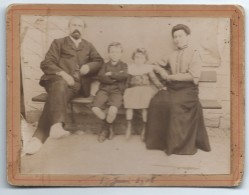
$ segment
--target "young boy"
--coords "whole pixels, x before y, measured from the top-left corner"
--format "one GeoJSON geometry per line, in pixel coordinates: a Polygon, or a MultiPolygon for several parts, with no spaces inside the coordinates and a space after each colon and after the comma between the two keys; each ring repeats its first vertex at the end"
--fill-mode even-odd
{"type": "Polygon", "coordinates": [[[104,142],[107,138],[112,139],[114,135],[113,130],[112,124],[116,118],[118,110],[122,104],[123,97],[123,93],[125,89],[126,85],[126,80],[128,76],[127,69],[127,64],[121,61],[120,61],[123,51],[122,45],[117,42],[112,42],[108,47],[108,52],[110,60],[106,63],[104,63],[101,69],[98,74],[98,79],[100,82],[100,86],[98,91],[93,102],[92,109],[93,113],[100,119],[104,121],[104,125],[103,125],[98,137],[98,142],[104,142]],[[109,108],[107,114],[103,111],[107,105],[109,108]]]}

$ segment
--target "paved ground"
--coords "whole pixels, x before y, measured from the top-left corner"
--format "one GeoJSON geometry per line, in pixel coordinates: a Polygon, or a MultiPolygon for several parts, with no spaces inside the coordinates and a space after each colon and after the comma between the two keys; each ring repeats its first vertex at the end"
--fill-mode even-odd
{"type": "Polygon", "coordinates": [[[129,141],[126,141],[124,135],[117,135],[113,140],[109,140],[103,143],[98,143],[96,135],[82,132],[77,134],[73,134],[65,138],[57,140],[48,138],[41,150],[36,155],[24,155],[21,160],[21,172],[27,174],[32,174],[36,173],[45,174],[227,174],[230,170],[230,131],[228,130],[216,129],[208,128],[208,132],[210,139],[212,150],[211,152],[204,152],[199,150],[195,155],[189,156],[175,155],[167,156],[163,151],[150,150],[146,150],[144,143],[140,141],[140,137],[138,135],[134,135],[129,141]]]}

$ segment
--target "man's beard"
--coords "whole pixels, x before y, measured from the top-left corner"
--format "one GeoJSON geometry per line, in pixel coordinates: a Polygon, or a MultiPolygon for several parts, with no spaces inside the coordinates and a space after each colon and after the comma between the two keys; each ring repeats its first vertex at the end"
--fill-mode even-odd
{"type": "Polygon", "coordinates": [[[81,35],[80,31],[76,30],[72,32],[71,35],[74,39],[78,40],[81,36],[81,35]]]}

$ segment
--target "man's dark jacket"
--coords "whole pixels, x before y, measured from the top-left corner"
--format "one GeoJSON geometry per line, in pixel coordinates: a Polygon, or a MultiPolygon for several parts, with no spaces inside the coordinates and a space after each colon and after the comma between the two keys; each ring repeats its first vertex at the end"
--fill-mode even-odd
{"type": "Polygon", "coordinates": [[[69,36],[58,39],[56,39],[53,41],[44,59],[41,63],[41,68],[44,74],[41,78],[40,83],[41,86],[44,86],[46,82],[43,81],[48,81],[54,77],[57,72],[64,71],[73,77],[76,81],[79,80],[82,84],[84,93],[84,88],[87,88],[86,96],[88,96],[90,91],[90,81],[92,76],[96,75],[101,67],[103,60],[99,54],[91,43],[83,39],[82,40],[77,48],[69,36]],[[90,68],[90,72],[85,76],[81,78],[77,77],[75,73],[79,73],[79,69],[86,64],[88,64],[90,68]]]}

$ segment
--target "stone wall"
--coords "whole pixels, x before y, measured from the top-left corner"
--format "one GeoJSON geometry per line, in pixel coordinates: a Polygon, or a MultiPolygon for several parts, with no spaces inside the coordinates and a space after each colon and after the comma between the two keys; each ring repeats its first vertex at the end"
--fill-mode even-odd
{"type": "Polygon", "coordinates": [[[227,129],[230,129],[230,31],[227,29],[230,29],[230,24],[229,20],[220,19],[217,31],[217,42],[220,55],[220,62],[219,66],[213,67],[203,67],[204,70],[215,70],[217,74],[217,83],[200,83],[200,99],[215,99],[221,104],[222,108],[221,110],[204,110],[206,121],[207,126],[216,127],[227,129]]]}

